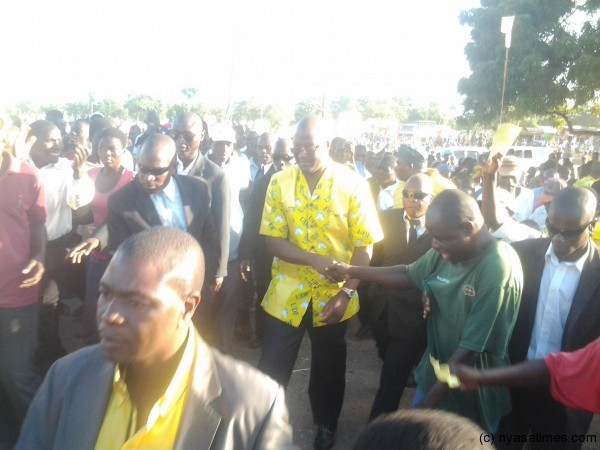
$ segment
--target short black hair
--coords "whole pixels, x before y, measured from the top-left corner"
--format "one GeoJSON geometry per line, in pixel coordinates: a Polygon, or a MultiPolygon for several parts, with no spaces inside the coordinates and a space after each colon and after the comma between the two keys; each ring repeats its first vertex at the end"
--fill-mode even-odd
{"type": "Polygon", "coordinates": [[[121,143],[123,148],[125,148],[127,144],[127,135],[119,129],[115,127],[109,127],[101,130],[98,136],[98,142],[105,138],[114,138],[118,139],[121,143]]]}
{"type": "Polygon", "coordinates": [[[95,118],[90,121],[89,131],[89,135],[90,139],[93,139],[106,128],[115,127],[114,122],[110,118],[102,117],[98,117],[100,118],[95,118]]]}
{"type": "Polygon", "coordinates": [[[32,137],[41,138],[47,136],[51,130],[58,127],[52,122],[48,120],[37,120],[30,125],[29,131],[26,138],[32,137]]]}
{"type": "Polygon", "coordinates": [[[159,226],[144,231],[133,235],[126,239],[117,249],[114,258],[133,258],[151,262],[158,268],[163,275],[185,295],[193,291],[201,291],[203,283],[205,268],[203,251],[199,244],[193,236],[179,229],[159,226]]]}
{"type": "Polygon", "coordinates": [[[403,410],[382,416],[374,421],[362,432],[354,443],[353,450],[472,450],[476,448],[493,448],[493,444],[479,441],[483,431],[478,425],[466,418],[452,413],[440,410],[403,410]]]}

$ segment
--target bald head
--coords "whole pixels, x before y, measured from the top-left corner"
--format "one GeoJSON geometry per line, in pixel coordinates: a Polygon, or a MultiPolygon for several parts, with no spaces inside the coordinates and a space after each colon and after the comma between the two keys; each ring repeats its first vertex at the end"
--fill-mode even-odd
{"type": "Polygon", "coordinates": [[[475,233],[482,229],[484,221],[477,202],[471,197],[465,193],[457,189],[450,189],[442,192],[434,199],[430,206],[427,214],[428,220],[430,216],[440,220],[443,220],[448,227],[458,227],[467,222],[472,223],[475,233]]]}
{"type": "Polygon", "coordinates": [[[172,161],[176,153],[176,147],[175,143],[171,137],[161,134],[156,133],[151,135],[145,140],[140,152],[140,160],[143,157],[149,157],[153,159],[159,159],[162,161],[172,161]]]}
{"type": "Polygon", "coordinates": [[[588,223],[594,218],[597,206],[597,200],[595,195],[590,189],[577,187],[568,187],[555,194],[549,208],[549,216],[553,217],[558,216],[565,220],[568,220],[581,225],[588,223]]]}
{"type": "Polygon", "coordinates": [[[180,131],[189,131],[200,136],[203,131],[203,126],[201,117],[197,114],[193,112],[185,112],[179,114],[175,119],[173,123],[173,129],[180,131]]]}
{"type": "Polygon", "coordinates": [[[327,146],[330,141],[330,136],[327,127],[322,118],[315,116],[305,116],[296,124],[296,135],[301,134],[311,134],[315,145],[327,146]]]}
{"type": "Polygon", "coordinates": [[[434,186],[433,181],[429,175],[423,173],[419,173],[413,175],[407,180],[405,185],[405,189],[415,191],[421,192],[432,195],[434,191],[434,186]]]}

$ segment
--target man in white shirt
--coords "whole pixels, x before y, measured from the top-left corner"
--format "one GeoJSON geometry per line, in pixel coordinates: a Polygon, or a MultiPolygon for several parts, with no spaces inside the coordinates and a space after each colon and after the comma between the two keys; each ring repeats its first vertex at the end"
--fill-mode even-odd
{"type": "MultiPolygon", "coordinates": [[[[544,358],[549,354],[561,351],[574,351],[582,348],[600,336],[600,258],[597,248],[589,237],[594,226],[597,201],[591,190],[583,188],[567,188],[555,193],[548,210],[547,229],[551,239],[531,239],[513,244],[523,264],[524,284],[522,300],[517,321],[510,342],[510,359],[513,364],[528,360],[544,358]]],[[[551,398],[547,389],[511,389],[513,411],[501,421],[499,434],[525,435],[529,432],[534,434],[573,435],[586,433],[591,421],[591,414],[565,407],[551,398]]],[[[531,443],[531,449],[581,449],[581,443],[545,443],[531,443]]]]}
{"type": "Polygon", "coordinates": [[[46,272],[42,288],[42,305],[40,309],[38,363],[42,372],[46,371],[53,362],[65,353],[58,336],[58,303],[71,294],[83,299],[84,278],[82,273],[72,272],[79,268],[66,262],[65,258],[69,249],[79,243],[81,239],[72,229],[73,211],[91,202],[95,192],[94,183],[83,170],[87,155],[87,150],[77,144],[74,149],[74,158],[72,162],[59,156],[63,153],[63,142],[60,130],[50,121],[41,120],[32,123],[27,138],[27,143],[30,147],[29,162],[39,169],[40,181],[45,190],[47,210],[46,228],[48,237],[46,260],[46,272]]]}
{"type": "Polygon", "coordinates": [[[500,164],[501,155],[497,155],[485,164],[482,169],[482,187],[481,204],[482,214],[487,225],[495,238],[502,240],[509,243],[516,242],[527,239],[538,238],[542,236],[541,232],[517,221],[515,217],[515,213],[517,209],[515,197],[505,189],[498,187],[496,177],[502,172],[500,164]]]}
{"type": "Polygon", "coordinates": [[[397,164],[396,158],[393,154],[385,153],[378,161],[375,169],[374,176],[379,184],[380,188],[377,199],[377,207],[380,212],[391,208],[394,206],[394,196],[398,186],[398,179],[395,171],[397,164]]]}

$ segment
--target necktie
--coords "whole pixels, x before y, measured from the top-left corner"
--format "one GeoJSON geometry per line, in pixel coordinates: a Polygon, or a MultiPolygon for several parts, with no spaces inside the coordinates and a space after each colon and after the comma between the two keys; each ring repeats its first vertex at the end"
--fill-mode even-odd
{"type": "Polygon", "coordinates": [[[410,243],[414,242],[417,238],[417,225],[421,223],[417,220],[413,220],[409,219],[410,224],[409,228],[408,237],[408,243],[410,243]]]}

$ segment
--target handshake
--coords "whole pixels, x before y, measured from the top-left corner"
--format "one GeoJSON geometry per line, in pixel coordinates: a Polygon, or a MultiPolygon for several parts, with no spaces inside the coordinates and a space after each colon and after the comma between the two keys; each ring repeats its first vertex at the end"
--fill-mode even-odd
{"type": "Polygon", "coordinates": [[[329,265],[325,266],[323,273],[317,269],[321,274],[325,276],[328,281],[337,283],[342,282],[346,282],[352,278],[349,274],[350,265],[334,260],[329,265]]]}

